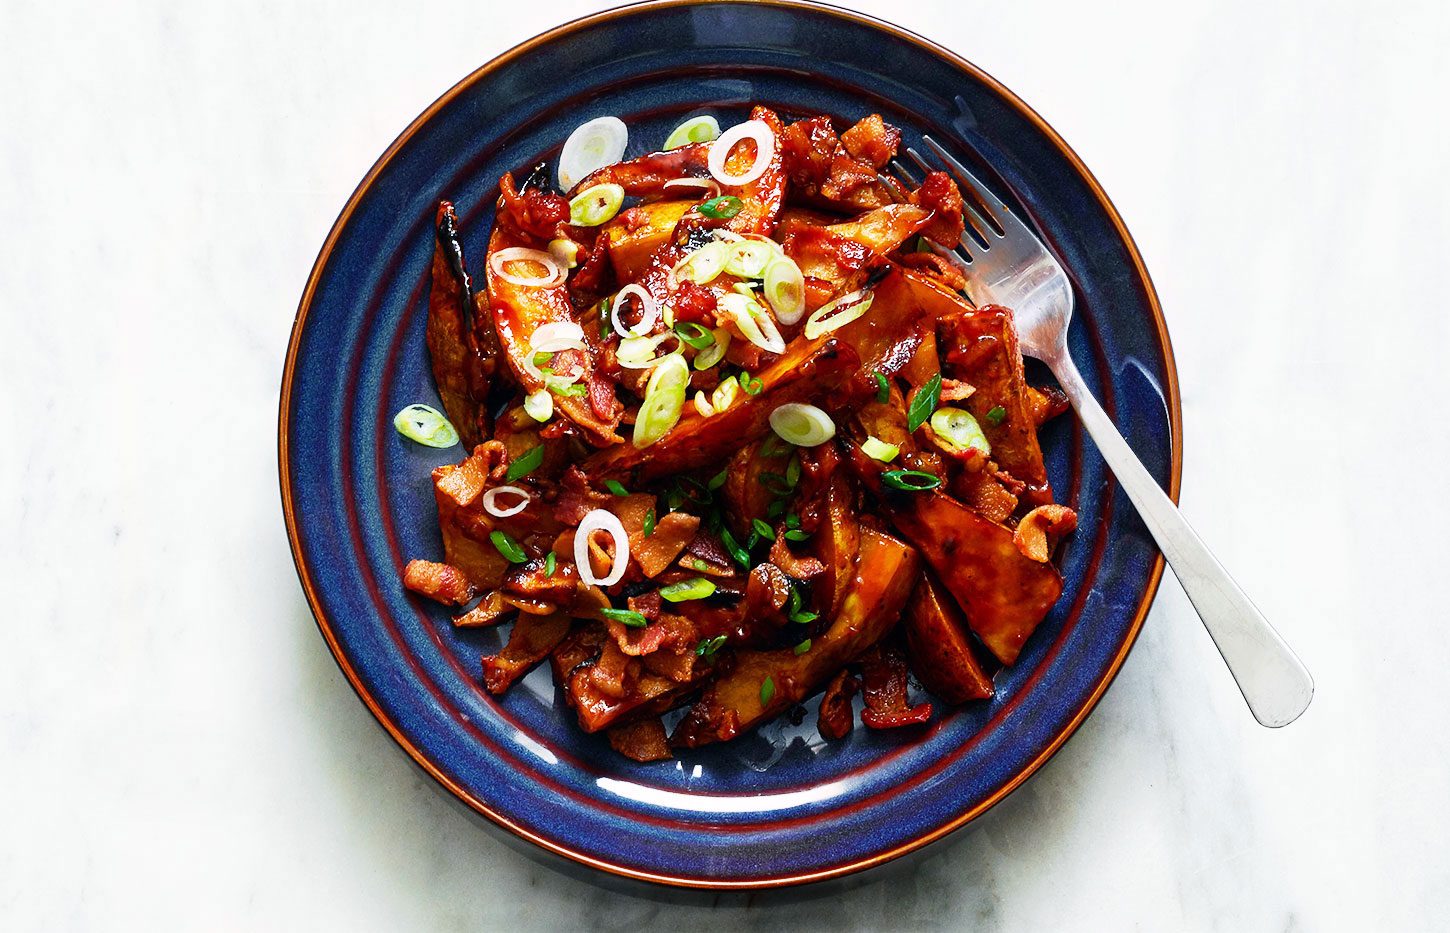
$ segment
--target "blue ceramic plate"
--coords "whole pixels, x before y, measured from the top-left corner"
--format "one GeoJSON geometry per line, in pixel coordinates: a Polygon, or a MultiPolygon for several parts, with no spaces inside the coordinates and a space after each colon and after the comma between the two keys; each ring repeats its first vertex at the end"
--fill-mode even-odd
{"type": "Polygon", "coordinates": [[[684,752],[674,761],[640,765],[612,753],[603,737],[582,734],[556,694],[546,664],[500,699],[481,689],[479,656],[498,650],[506,631],[455,631],[445,610],[405,593],[399,578],[406,559],[442,555],[428,472],[462,455],[405,442],[390,426],[393,413],[412,402],[438,403],[423,339],[434,204],[442,196],[457,203],[475,275],[480,273],[500,174],[552,157],[575,124],[613,113],[630,125],[630,156],[657,148],[682,117],[706,111],[732,123],[759,101],[789,117],[826,113],[848,122],[878,111],[913,144],[930,132],[1004,194],[1056,250],[1079,290],[1070,346],[1087,379],[1153,474],[1175,495],[1179,476],[1179,405],[1168,335],[1149,278],[1122,222],[1084,166],[1044,122],[1002,86],[963,59],[899,28],[832,8],[794,3],[664,2],[601,13],[538,37],[480,68],[427,109],[384,154],[350,199],[324,245],[303,295],[286,362],[280,412],[280,475],[287,527],[302,583],[327,643],[363,701],[413,759],[467,805],[508,830],[562,856],[623,876],[697,887],[765,887],[836,877],[909,852],[977,817],[1034,772],[1076,728],[1109,684],[1137,634],[1159,580],[1162,558],[1071,416],[1043,431],[1053,485],[1081,516],[1063,558],[1066,593],[1013,667],[997,676],[997,699],[944,712],[922,730],[884,733],[858,728],[844,742],[825,744],[814,731],[814,709],[799,728],[781,720],[731,744],[684,752]]]}

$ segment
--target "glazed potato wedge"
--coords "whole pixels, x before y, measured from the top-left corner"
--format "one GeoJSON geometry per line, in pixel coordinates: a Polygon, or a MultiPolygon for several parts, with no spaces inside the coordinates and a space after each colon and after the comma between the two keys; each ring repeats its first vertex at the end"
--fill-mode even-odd
{"type": "Polygon", "coordinates": [[[853,485],[845,470],[837,470],[825,491],[826,527],[819,530],[813,540],[814,556],[820,560],[825,569],[821,577],[815,581],[812,592],[819,610],[829,618],[834,618],[840,610],[854,580],[855,568],[861,545],[861,526],[855,510],[853,485]]]}
{"type": "Polygon", "coordinates": [[[641,449],[627,443],[594,453],[586,462],[583,469],[592,477],[646,479],[690,470],[725,459],[742,446],[762,437],[770,430],[768,417],[780,403],[828,399],[859,366],[855,352],[832,339],[816,346],[799,342],[757,376],[764,386],[758,395],[741,394],[728,410],[704,418],[689,404],[674,428],[654,445],[641,449]]]}
{"type": "Polygon", "coordinates": [[[643,204],[623,212],[602,228],[601,235],[608,243],[608,256],[619,281],[636,281],[645,272],[657,250],[669,242],[680,219],[690,210],[695,202],[675,200],[643,204]]]}
{"type": "Polygon", "coordinates": [[[975,656],[959,609],[929,572],[923,571],[910,599],[903,620],[911,668],[926,688],[950,703],[989,698],[994,694],[992,682],[975,656]]]}
{"type": "Polygon", "coordinates": [[[1022,554],[1013,542],[1013,530],[984,518],[950,496],[937,492],[911,493],[885,500],[886,512],[902,536],[921,551],[923,557],[964,612],[970,628],[1003,664],[1014,663],[1023,645],[1062,593],[1062,578],[1052,563],[1033,561],[1022,554]]]}
{"type": "Polygon", "coordinates": [[[878,642],[895,623],[916,579],[918,564],[915,551],[899,540],[862,526],[856,578],[830,628],[812,640],[811,649],[799,655],[789,648],[765,651],[739,651],[733,655],[733,666],[714,679],[671,737],[672,744],[691,748],[729,739],[777,715],[817,691],[844,665],[878,642]]]}
{"type": "MultiPolygon", "coordinates": [[[[527,394],[544,388],[542,380],[530,373],[523,363],[533,353],[530,342],[537,329],[549,323],[574,323],[573,310],[565,284],[547,288],[514,284],[501,277],[489,261],[488,280],[492,314],[501,349],[522,391],[527,394]]],[[[618,412],[607,418],[599,414],[588,396],[568,396],[555,393],[554,407],[584,433],[591,443],[600,446],[617,443],[618,412]]],[[[500,224],[496,226],[490,241],[489,252],[490,259],[501,250],[513,247],[532,247],[500,224]]],[[[594,351],[583,354],[584,374],[579,383],[588,385],[594,369],[594,351]]]]}
{"type": "Polygon", "coordinates": [[[506,645],[499,654],[482,658],[483,676],[486,689],[493,694],[503,693],[518,679],[547,657],[569,632],[571,620],[567,614],[536,615],[520,613],[506,645]]]}

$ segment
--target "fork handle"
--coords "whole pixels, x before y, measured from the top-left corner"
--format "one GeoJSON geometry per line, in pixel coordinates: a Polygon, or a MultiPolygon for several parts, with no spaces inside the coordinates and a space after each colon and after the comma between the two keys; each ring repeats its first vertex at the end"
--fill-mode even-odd
{"type": "Polygon", "coordinates": [[[1213,640],[1256,719],[1266,727],[1279,728],[1297,719],[1309,705],[1314,691],[1313,679],[1303,664],[1211,552],[1142,464],[1084,382],[1078,370],[1065,348],[1045,361],[1053,372],[1103,456],[1156,541],[1213,640]]]}

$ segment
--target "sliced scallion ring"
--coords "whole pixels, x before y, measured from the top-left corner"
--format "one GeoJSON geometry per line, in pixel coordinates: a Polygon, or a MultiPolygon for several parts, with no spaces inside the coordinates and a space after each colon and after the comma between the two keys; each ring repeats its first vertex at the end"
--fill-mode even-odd
{"type": "Polygon", "coordinates": [[[720,298],[717,307],[728,315],[744,337],[753,344],[771,353],[782,353],[785,349],[785,343],[770,313],[753,299],[737,292],[733,292],[720,298]]]}
{"type": "Polygon", "coordinates": [[[829,302],[811,314],[807,319],[803,331],[806,338],[812,340],[824,334],[835,330],[863,316],[870,308],[874,299],[873,291],[863,289],[853,292],[829,302]]]}
{"type": "Polygon", "coordinates": [[[709,115],[702,115],[688,119],[675,128],[665,141],[664,150],[670,150],[694,143],[711,142],[720,136],[720,127],[716,118],[709,115]]]}
{"type": "Polygon", "coordinates": [[[941,485],[941,479],[933,474],[916,470],[894,470],[885,472],[881,475],[882,483],[891,488],[904,491],[928,491],[941,485]]]}
{"type": "Polygon", "coordinates": [[[562,268],[567,269],[576,268],[579,249],[579,244],[567,238],[557,238],[548,242],[547,251],[562,268]]]}
{"type": "Polygon", "coordinates": [[[545,387],[527,395],[523,404],[525,412],[534,420],[541,423],[549,421],[553,414],[553,400],[552,393],[545,387]]]}
{"type": "Polygon", "coordinates": [[[777,146],[774,132],[768,124],[760,120],[750,120],[727,129],[711,146],[707,162],[711,176],[725,186],[741,186],[749,184],[760,178],[769,167],[775,155],[777,146]],[[756,143],[754,160],[746,170],[737,174],[730,173],[725,165],[735,145],[750,138],[756,143]]]}
{"type": "Polygon", "coordinates": [[[601,225],[614,217],[622,207],[625,191],[619,184],[604,183],[590,186],[570,200],[570,224],[577,226],[592,227],[601,225]]]}
{"type": "Polygon", "coordinates": [[[894,460],[899,453],[899,446],[884,442],[873,436],[868,436],[860,445],[863,452],[869,457],[883,463],[888,463],[894,460]]]}
{"type": "Polygon", "coordinates": [[[432,407],[420,404],[414,404],[401,409],[394,418],[394,427],[398,432],[409,439],[426,446],[437,448],[448,448],[460,442],[457,430],[443,414],[432,407]]]}
{"type": "Polygon", "coordinates": [[[648,369],[660,365],[669,354],[658,354],[658,348],[664,341],[674,339],[678,343],[671,353],[679,354],[678,337],[674,332],[666,332],[646,337],[633,336],[622,339],[616,352],[616,359],[620,366],[627,369],[648,369]]]}
{"type": "Polygon", "coordinates": [[[803,447],[813,447],[828,441],[835,436],[836,426],[827,413],[813,405],[802,403],[785,403],[774,409],[769,419],[772,428],[777,435],[789,443],[803,447]]]}
{"type": "Polygon", "coordinates": [[[691,371],[681,355],[672,354],[654,368],[646,387],[645,394],[636,419],[632,441],[637,448],[647,447],[659,440],[675,426],[682,413],[691,371]]]}
{"type": "Polygon", "coordinates": [[[715,412],[720,412],[729,408],[739,396],[741,390],[739,382],[734,379],[724,379],[711,394],[710,403],[715,412]]]}
{"type": "Polygon", "coordinates": [[[784,254],[778,254],[764,269],[764,296],[772,308],[779,323],[788,326],[796,324],[804,314],[805,306],[804,277],[798,265],[784,254]]]}
{"type": "Polygon", "coordinates": [[[703,285],[713,281],[723,270],[725,264],[727,245],[721,242],[712,241],[689,253],[672,267],[668,276],[672,288],[682,280],[687,280],[703,285]]]}
{"type": "Polygon", "coordinates": [[[947,406],[939,408],[931,415],[929,423],[937,440],[956,452],[978,451],[984,456],[991,456],[991,446],[976,418],[969,412],[959,408],[947,406]]]}
{"type": "Polygon", "coordinates": [[[674,333],[686,344],[696,350],[704,350],[715,343],[715,339],[710,330],[697,323],[691,322],[681,322],[673,326],[674,333]]]}
{"type": "Polygon", "coordinates": [[[693,399],[693,403],[696,410],[699,415],[707,418],[712,416],[716,413],[704,390],[698,390],[693,399]]]}
{"type": "Polygon", "coordinates": [[[697,577],[692,579],[678,582],[661,588],[658,593],[665,600],[671,602],[681,602],[702,599],[712,595],[716,590],[716,585],[710,580],[701,577],[697,577]]]}
{"type": "Polygon", "coordinates": [[[628,143],[628,128],[618,117],[606,116],[588,121],[575,129],[565,141],[559,160],[557,177],[560,189],[567,192],[583,179],[599,169],[621,160],[628,143]]]}
{"type": "Polygon", "coordinates": [[[696,355],[693,365],[695,369],[702,371],[718,364],[724,357],[729,345],[731,338],[730,332],[723,327],[714,329],[712,333],[714,340],[713,344],[696,355]]]}
{"type": "Polygon", "coordinates": [[[727,273],[746,279],[760,279],[764,277],[767,267],[779,255],[777,247],[771,242],[754,239],[743,239],[730,245],[724,268],[727,273]]]}

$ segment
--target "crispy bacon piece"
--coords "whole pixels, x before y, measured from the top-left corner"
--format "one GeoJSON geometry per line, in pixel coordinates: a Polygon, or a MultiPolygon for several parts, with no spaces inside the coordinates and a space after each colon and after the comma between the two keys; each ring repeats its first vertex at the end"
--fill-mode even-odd
{"type": "Polygon", "coordinates": [[[854,724],[854,710],[852,704],[852,698],[859,686],[859,682],[847,670],[843,669],[835,675],[826,688],[821,701],[818,714],[818,731],[827,740],[840,740],[852,731],[854,724]]]}
{"type": "Polygon", "coordinates": [[[926,702],[911,706],[908,697],[908,668],[900,651],[895,645],[878,645],[862,657],[862,688],[866,706],[862,713],[862,722],[872,729],[889,729],[922,724],[929,720],[933,711],[932,703],[926,702]]]}
{"type": "Polygon", "coordinates": [[[668,744],[666,731],[658,718],[650,718],[634,723],[610,728],[606,734],[611,747],[617,752],[632,760],[643,763],[670,759],[674,756],[668,744]]]}
{"type": "Polygon", "coordinates": [[[993,684],[973,651],[960,610],[930,573],[924,571],[914,590],[903,619],[911,668],[925,687],[948,703],[957,704],[970,700],[990,698],[994,694],[993,684]]]}
{"type": "Polygon", "coordinates": [[[910,202],[932,211],[931,221],[922,231],[925,236],[944,247],[956,248],[965,229],[964,204],[956,183],[944,172],[928,172],[919,188],[909,196],[910,202]]]}
{"type": "Polygon", "coordinates": [[[854,159],[877,171],[881,170],[895,155],[902,138],[900,129],[885,123],[880,114],[870,114],[841,134],[840,139],[845,151],[854,159]]]}
{"type": "Polygon", "coordinates": [[[562,196],[533,187],[526,187],[522,190],[517,190],[511,174],[505,173],[499,181],[500,199],[497,220],[500,225],[506,226],[519,233],[544,241],[555,238],[559,233],[559,228],[568,223],[570,217],[569,202],[562,196]]]}
{"type": "Polygon", "coordinates": [[[784,535],[784,527],[777,527],[775,540],[770,549],[770,562],[796,580],[809,581],[823,574],[825,569],[821,561],[813,557],[800,557],[792,552],[784,535]]]}
{"type": "Polygon", "coordinates": [[[726,740],[773,717],[805,698],[847,663],[878,642],[895,623],[917,576],[916,552],[898,540],[863,526],[856,580],[839,613],[824,632],[812,638],[812,648],[798,655],[791,649],[736,651],[732,668],[715,676],[670,739],[673,745],[693,747],[726,740]],[[766,678],[770,678],[772,689],[763,689],[766,678]]]}
{"type": "Polygon", "coordinates": [[[549,615],[520,614],[504,649],[496,655],[482,657],[483,677],[486,689],[493,694],[503,693],[517,680],[550,654],[568,633],[571,621],[567,614],[557,613],[549,615]]]}
{"type": "Polygon", "coordinates": [[[463,606],[478,594],[463,571],[449,564],[415,559],[406,564],[403,576],[403,584],[407,589],[446,605],[463,606]]]}
{"type": "Polygon", "coordinates": [[[1048,386],[1036,387],[1028,385],[1026,389],[1027,405],[1031,419],[1037,427],[1066,411],[1070,406],[1070,402],[1066,395],[1059,388],[1048,386]]]}
{"type": "Polygon", "coordinates": [[[884,134],[877,141],[875,132],[868,126],[855,133],[852,138],[859,151],[871,158],[860,160],[848,151],[836,133],[828,117],[818,116],[791,124],[781,136],[781,149],[784,159],[784,167],[791,183],[791,194],[809,203],[857,211],[881,207],[893,201],[892,192],[879,179],[871,160],[880,154],[880,144],[886,141],[884,134]]]}
{"type": "Polygon", "coordinates": [[[778,627],[786,621],[782,612],[788,600],[792,587],[789,578],[783,570],[771,562],[762,562],[750,570],[746,588],[746,619],[773,627],[778,627]]]}
{"type": "Polygon", "coordinates": [[[454,625],[461,628],[474,627],[484,627],[500,623],[515,611],[514,607],[504,602],[502,593],[495,591],[489,593],[470,611],[453,619],[454,625]]]}
{"type": "Polygon", "coordinates": [[[1060,537],[1076,529],[1077,523],[1076,513],[1064,505],[1048,504],[1034,508],[1023,517],[1015,530],[1013,540],[1019,551],[1025,556],[1040,563],[1047,563],[1052,551],[1060,537]]]}

